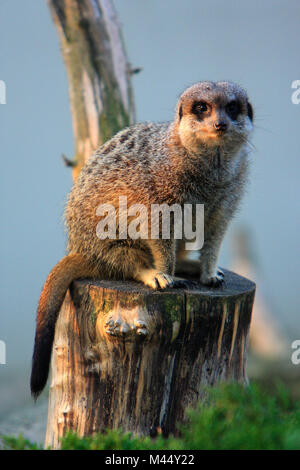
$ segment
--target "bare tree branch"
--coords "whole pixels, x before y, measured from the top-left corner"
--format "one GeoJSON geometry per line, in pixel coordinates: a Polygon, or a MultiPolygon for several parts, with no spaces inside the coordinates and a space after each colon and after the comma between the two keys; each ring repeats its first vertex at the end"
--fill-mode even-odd
{"type": "Polygon", "coordinates": [[[73,174],[75,179],[88,158],[96,148],[110,138],[121,129],[133,123],[135,118],[134,103],[132,89],[130,81],[131,75],[131,68],[126,55],[120,27],[113,4],[111,0],[47,0],[60,38],[62,52],[68,75],[71,106],[75,143],[75,152],[73,168],[73,174]]]}

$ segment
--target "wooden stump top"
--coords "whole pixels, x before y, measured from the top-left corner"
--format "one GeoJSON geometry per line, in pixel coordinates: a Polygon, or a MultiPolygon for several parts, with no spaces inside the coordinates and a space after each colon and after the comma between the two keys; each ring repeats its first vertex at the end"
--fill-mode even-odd
{"type": "Polygon", "coordinates": [[[74,281],[75,289],[87,288],[90,286],[127,293],[147,295],[152,295],[156,296],[166,294],[176,295],[185,293],[188,294],[192,294],[203,295],[209,298],[214,297],[229,297],[237,295],[241,295],[254,292],[256,287],[255,283],[231,271],[222,268],[225,276],[225,283],[220,287],[214,288],[205,286],[192,277],[188,278],[194,282],[194,287],[190,288],[171,288],[156,290],[153,289],[135,281],[123,281],[103,280],[99,281],[86,279],[74,281]]]}

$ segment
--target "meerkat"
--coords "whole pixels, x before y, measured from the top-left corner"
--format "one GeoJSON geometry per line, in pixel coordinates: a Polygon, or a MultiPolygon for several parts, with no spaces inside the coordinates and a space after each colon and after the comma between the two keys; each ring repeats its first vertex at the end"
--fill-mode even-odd
{"type": "Polygon", "coordinates": [[[166,239],[101,239],[95,235],[99,218],[96,211],[99,205],[108,204],[118,207],[118,196],[127,196],[128,205],[138,203],[150,208],[151,204],[204,204],[205,215],[204,234],[204,243],[200,251],[200,262],[193,264],[201,283],[208,286],[217,287],[222,283],[224,275],[217,267],[218,256],[225,232],[241,198],[247,177],[247,156],[249,152],[248,138],[253,126],[253,109],[245,91],[235,83],[224,82],[200,82],[187,89],[179,98],[174,119],[172,123],[140,123],[124,129],[103,145],[90,157],[76,181],[68,198],[65,215],[68,232],[68,254],[51,271],[43,288],[38,306],[36,331],[31,378],[31,391],[35,398],[41,393],[47,380],[56,320],[67,290],[72,281],[79,278],[108,279],[130,279],[139,281],[153,289],[174,287],[174,273],[183,275],[189,272],[193,263],[186,261],[187,252],[184,240],[166,239]]]}

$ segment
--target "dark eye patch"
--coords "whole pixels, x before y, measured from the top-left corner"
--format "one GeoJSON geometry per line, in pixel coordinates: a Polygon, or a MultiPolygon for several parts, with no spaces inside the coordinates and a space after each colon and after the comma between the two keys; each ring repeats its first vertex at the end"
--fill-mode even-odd
{"type": "Polygon", "coordinates": [[[236,120],[238,116],[241,112],[241,104],[239,101],[235,100],[234,100],[227,104],[225,108],[226,112],[228,115],[232,120],[236,120]]]}
{"type": "Polygon", "coordinates": [[[209,105],[204,101],[195,101],[192,106],[192,113],[201,118],[203,115],[204,114],[208,112],[210,108],[209,109],[209,105]]]}

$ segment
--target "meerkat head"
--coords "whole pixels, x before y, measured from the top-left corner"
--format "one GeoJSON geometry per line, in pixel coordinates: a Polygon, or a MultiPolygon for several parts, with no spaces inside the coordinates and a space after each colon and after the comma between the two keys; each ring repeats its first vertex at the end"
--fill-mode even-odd
{"type": "Polygon", "coordinates": [[[177,125],[178,132],[181,143],[187,150],[193,153],[199,153],[203,147],[221,147],[225,150],[228,149],[232,150],[237,149],[245,143],[249,134],[253,127],[253,110],[245,91],[234,83],[222,81],[224,82],[200,82],[187,89],[181,96],[178,102],[175,121],[177,125]]]}

